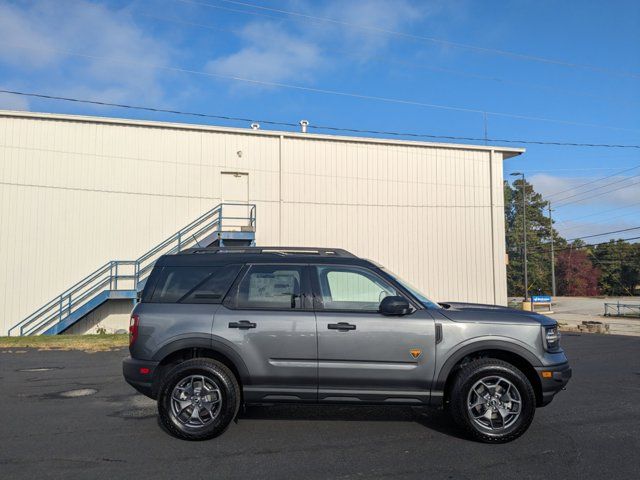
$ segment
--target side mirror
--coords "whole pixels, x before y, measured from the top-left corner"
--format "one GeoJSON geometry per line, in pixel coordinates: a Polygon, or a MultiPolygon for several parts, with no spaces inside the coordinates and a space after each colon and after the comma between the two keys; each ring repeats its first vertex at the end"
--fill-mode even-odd
{"type": "Polygon", "coordinates": [[[379,312],[384,315],[395,315],[395,316],[408,314],[412,312],[411,306],[407,300],[403,297],[399,296],[386,296],[381,302],[379,308],[379,312]]]}

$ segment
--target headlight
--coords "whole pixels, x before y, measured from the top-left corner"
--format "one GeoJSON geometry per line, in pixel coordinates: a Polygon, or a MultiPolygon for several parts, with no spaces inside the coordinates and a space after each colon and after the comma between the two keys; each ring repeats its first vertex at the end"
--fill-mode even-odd
{"type": "Polygon", "coordinates": [[[561,336],[557,325],[550,327],[544,327],[543,334],[544,332],[544,339],[545,349],[548,351],[558,351],[560,348],[560,338],[561,336]]]}

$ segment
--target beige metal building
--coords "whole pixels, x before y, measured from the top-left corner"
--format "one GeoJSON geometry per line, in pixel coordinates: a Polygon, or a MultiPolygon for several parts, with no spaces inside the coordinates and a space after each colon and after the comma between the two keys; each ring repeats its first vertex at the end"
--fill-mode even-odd
{"type": "MultiPolygon", "coordinates": [[[[222,201],[245,202],[256,204],[256,244],[341,247],[379,262],[411,282],[433,299],[507,304],[502,173],[502,161],[522,153],[524,149],[348,137],[79,116],[0,111],[0,335],[106,262],[113,259],[134,259],[222,201]]],[[[67,331],[94,331],[98,325],[110,330],[126,327],[131,299],[109,301],[67,331]]]]}

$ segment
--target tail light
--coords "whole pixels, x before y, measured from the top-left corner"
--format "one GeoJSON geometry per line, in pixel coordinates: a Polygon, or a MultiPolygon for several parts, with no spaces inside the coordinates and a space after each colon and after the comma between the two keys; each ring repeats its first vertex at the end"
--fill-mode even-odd
{"type": "Polygon", "coordinates": [[[133,314],[130,319],[129,334],[129,346],[133,345],[136,340],[138,336],[139,320],[139,316],[135,314],[133,314]]]}

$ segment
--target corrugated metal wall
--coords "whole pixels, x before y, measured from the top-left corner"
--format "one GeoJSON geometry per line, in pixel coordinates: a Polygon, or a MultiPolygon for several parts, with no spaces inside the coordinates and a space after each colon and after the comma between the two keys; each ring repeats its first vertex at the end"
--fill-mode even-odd
{"type": "Polygon", "coordinates": [[[265,245],[338,246],[382,263],[425,291],[432,299],[506,303],[502,177],[503,154],[498,151],[324,137],[207,128],[171,126],[158,127],[126,121],[109,123],[70,117],[0,114],[0,334],[68,287],[110,259],[133,259],[221,201],[221,172],[249,173],[249,199],[257,204],[257,243],[265,245]]]}

